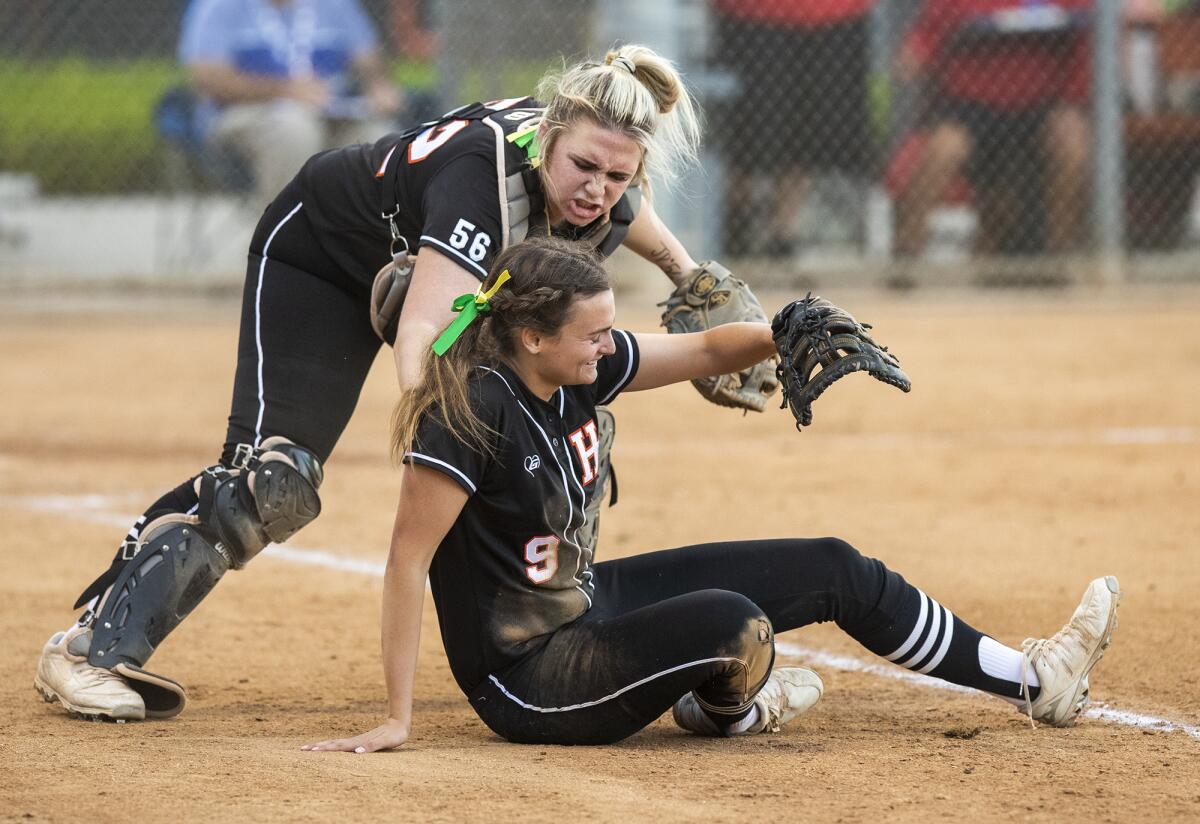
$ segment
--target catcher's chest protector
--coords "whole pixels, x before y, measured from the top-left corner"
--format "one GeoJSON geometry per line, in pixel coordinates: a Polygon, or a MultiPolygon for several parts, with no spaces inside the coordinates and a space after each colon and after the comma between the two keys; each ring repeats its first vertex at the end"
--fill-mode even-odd
{"type": "MultiPolygon", "coordinates": [[[[400,209],[396,176],[406,154],[405,147],[437,130],[485,128],[491,132],[495,149],[496,191],[502,193],[500,249],[505,248],[530,236],[549,234],[544,193],[530,150],[515,143],[513,137],[536,127],[546,110],[530,97],[469,104],[403,132],[379,169],[381,217],[389,223],[392,240],[392,261],[379,270],[373,282],[370,319],[374,331],[385,343],[394,344],[398,321],[414,263],[408,245],[394,220],[400,209]]],[[[623,242],[640,208],[642,198],[640,188],[630,186],[607,215],[572,233],[571,239],[592,247],[603,257],[611,255],[623,242]]]]}
{"type": "MultiPolygon", "coordinates": [[[[502,224],[502,249],[533,234],[548,232],[545,210],[545,199],[540,180],[527,151],[510,139],[513,135],[538,123],[545,114],[545,108],[530,97],[478,103],[471,103],[407,130],[400,135],[400,146],[431,130],[444,128],[455,120],[470,124],[478,123],[490,129],[495,134],[497,189],[503,193],[502,224]]],[[[608,220],[599,220],[583,229],[575,239],[588,243],[603,256],[611,255],[622,243],[641,206],[641,191],[636,187],[630,187],[614,207],[608,220]]],[[[404,154],[397,149],[387,161],[379,177],[393,184],[382,186],[382,216],[394,214],[397,207],[394,182],[395,170],[404,154]]]]}

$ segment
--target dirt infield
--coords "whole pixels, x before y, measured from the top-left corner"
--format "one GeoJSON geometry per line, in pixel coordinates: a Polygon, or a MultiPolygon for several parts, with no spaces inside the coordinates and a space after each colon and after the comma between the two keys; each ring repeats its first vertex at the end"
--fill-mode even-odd
{"type": "MultiPolygon", "coordinates": [[[[227,578],[155,656],[152,666],[189,686],[189,709],[172,721],[121,725],[76,722],[37,698],[31,680],[41,643],[72,620],[70,605],[147,502],[217,456],[224,431],[235,348],[237,305],[219,302],[48,313],[0,297],[0,542],[5,560],[0,628],[6,662],[0,685],[9,730],[1,739],[0,819],[25,821],[414,819],[573,822],[590,820],[853,821],[979,820],[1195,821],[1200,818],[1200,505],[1200,293],[1182,291],[1032,299],[979,293],[898,300],[867,294],[840,298],[899,354],[915,385],[908,397],[865,378],[849,378],[819,401],[814,427],[799,436],[781,410],[746,417],[707,405],[687,387],[626,396],[616,403],[621,503],[603,516],[601,558],[712,539],[834,534],[879,557],[969,622],[1009,644],[1057,630],[1092,576],[1115,573],[1126,592],[1114,645],[1094,674],[1092,694],[1111,711],[1069,730],[1031,729],[1024,717],[997,699],[902,680],[830,625],[782,635],[782,651],[819,669],[828,687],[822,703],[779,735],[718,742],[687,736],[665,718],[617,747],[521,747],[498,740],[477,720],[450,678],[428,600],[412,741],[400,752],[368,756],[300,753],[300,744],[371,727],[384,710],[378,634],[380,580],[398,480],[383,450],[393,382],[389,358],[379,358],[356,417],[327,467],[323,516],[286,546],[227,578]]],[[[619,323],[652,330],[651,300],[623,298],[619,323]]]]}

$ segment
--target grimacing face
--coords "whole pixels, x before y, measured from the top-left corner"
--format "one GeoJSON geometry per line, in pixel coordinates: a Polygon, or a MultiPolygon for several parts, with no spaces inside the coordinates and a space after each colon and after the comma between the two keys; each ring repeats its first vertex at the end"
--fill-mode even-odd
{"type": "Polygon", "coordinates": [[[584,226],[609,211],[625,192],[639,169],[644,152],[637,142],[619,130],[606,128],[587,118],[582,118],[559,134],[548,156],[543,159],[546,182],[547,214],[552,225],[565,221],[576,226],[584,226]]]}

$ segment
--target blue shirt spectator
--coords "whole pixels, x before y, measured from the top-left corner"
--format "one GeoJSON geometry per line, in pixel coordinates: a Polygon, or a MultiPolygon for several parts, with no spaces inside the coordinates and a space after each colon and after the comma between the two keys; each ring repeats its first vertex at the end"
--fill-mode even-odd
{"type": "Polygon", "coordinates": [[[387,79],[376,31],[357,0],[192,0],[184,17],[178,54],[202,100],[197,110],[198,125],[212,143],[249,156],[263,198],[272,197],[309,156],[332,145],[372,140],[389,130],[402,101],[387,79]]]}
{"type": "Polygon", "coordinates": [[[378,49],[378,38],[371,23],[355,0],[289,0],[279,3],[268,0],[195,0],[186,13],[179,50],[180,61],[187,67],[202,63],[222,63],[244,73],[280,78],[313,76],[327,80],[337,93],[347,93],[354,61],[378,49]]]}

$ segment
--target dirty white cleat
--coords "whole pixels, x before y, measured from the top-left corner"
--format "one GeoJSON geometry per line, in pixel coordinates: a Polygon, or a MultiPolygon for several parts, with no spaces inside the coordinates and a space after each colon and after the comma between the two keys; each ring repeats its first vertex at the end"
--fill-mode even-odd
{"type": "Polygon", "coordinates": [[[1049,639],[1026,639],[1022,645],[1025,660],[1024,673],[1032,666],[1037,675],[1040,687],[1038,697],[1030,702],[1028,685],[1022,682],[1022,691],[1026,698],[1026,709],[1031,721],[1037,720],[1058,727],[1072,727],[1088,702],[1088,675],[1108,647],[1117,624],[1117,610],[1121,595],[1117,579],[1111,575],[1091,581],[1071,619],[1061,630],[1049,639]]]}
{"type": "Polygon", "coordinates": [[[766,732],[778,732],[782,726],[817,703],[823,694],[823,682],[814,671],[800,667],[784,667],[773,670],[766,683],[753,700],[758,713],[755,722],[745,730],[725,730],[698,704],[693,693],[685,694],[673,707],[672,714],[676,724],[683,729],[699,735],[719,737],[727,735],[748,735],[766,732]]]}
{"type": "Polygon", "coordinates": [[[759,710],[760,724],[747,732],[778,732],[782,726],[815,705],[823,695],[823,682],[814,671],[800,667],[785,667],[774,670],[763,688],[754,699],[759,710]]]}
{"type": "Polygon", "coordinates": [[[46,702],[59,701],[69,713],[92,720],[107,719],[116,721],[143,720],[146,715],[145,705],[141,696],[121,677],[108,670],[90,665],[87,658],[92,636],[90,628],[76,625],[65,632],[56,633],[44,646],[35,677],[34,686],[46,702]]]}

